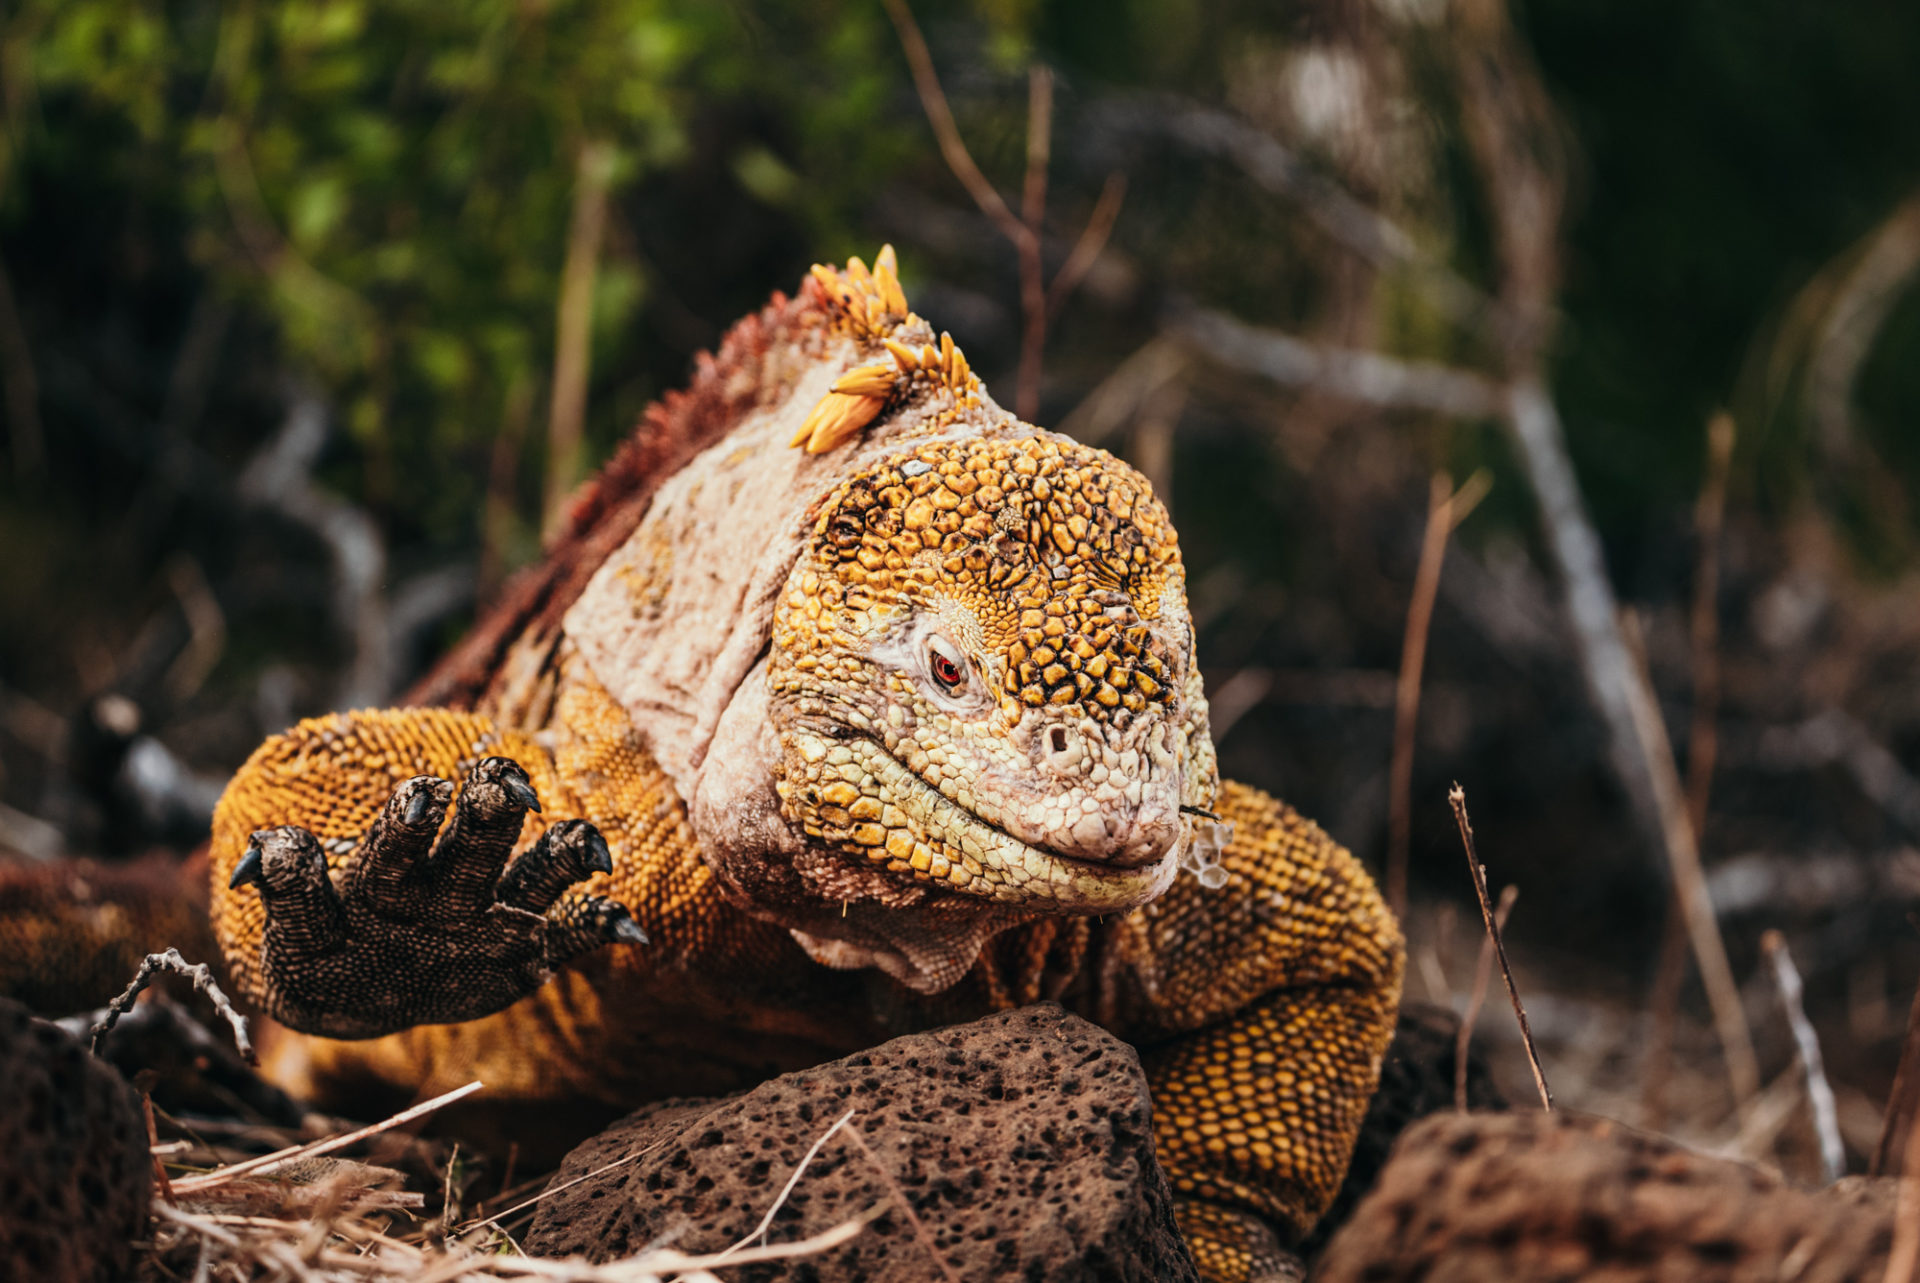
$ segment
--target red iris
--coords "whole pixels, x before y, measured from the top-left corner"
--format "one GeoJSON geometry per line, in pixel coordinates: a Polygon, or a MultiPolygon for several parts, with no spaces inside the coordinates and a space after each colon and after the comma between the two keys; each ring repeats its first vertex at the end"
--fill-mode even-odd
{"type": "Polygon", "coordinates": [[[964,679],[964,673],[958,664],[947,656],[934,650],[930,655],[930,668],[937,682],[947,689],[957,688],[964,679]]]}

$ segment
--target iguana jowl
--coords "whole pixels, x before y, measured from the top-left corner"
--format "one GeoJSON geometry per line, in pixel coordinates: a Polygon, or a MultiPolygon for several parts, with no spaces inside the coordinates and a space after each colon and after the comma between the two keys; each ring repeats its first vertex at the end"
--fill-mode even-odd
{"type": "Polygon", "coordinates": [[[650,430],[706,447],[646,496],[629,450],[589,493],[530,594],[478,632],[465,676],[440,683],[461,707],[367,711],[307,721],[261,746],[230,784],[214,818],[215,922],[241,987],[286,1025],[319,1037],[283,1041],[276,1072],[321,1099],[379,1082],[412,1092],[482,1078],[496,1101],[631,1104],[658,1096],[723,1092],[905,1031],[1052,996],[1137,1043],[1154,1092],[1157,1148],[1181,1199],[1182,1224],[1208,1277],[1249,1277],[1319,1216],[1336,1190],[1394,1024],[1403,958],[1398,930],[1361,867],[1318,829],[1263,792],[1217,779],[1175,534],[1145,479],[1114,457],[1018,421],[991,402],[959,351],[909,311],[887,251],[873,268],[815,269],[798,294],[741,323],[689,392],[653,415],[650,430]]]}

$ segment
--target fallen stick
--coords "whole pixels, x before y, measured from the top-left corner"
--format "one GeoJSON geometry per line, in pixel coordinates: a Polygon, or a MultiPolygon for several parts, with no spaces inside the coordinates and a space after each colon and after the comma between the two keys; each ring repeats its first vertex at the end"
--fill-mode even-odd
{"type": "Polygon", "coordinates": [[[1487,933],[1492,942],[1513,1007],[1534,1079],[1546,1111],[1553,1111],[1553,1102],[1522,1001],[1519,997],[1499,927],[1494,918],[1494,910],[1489,898],[1484,867],[1479,860],[1465,801],[1464,791],[1456,781],[1448,794],[1467,855],[1471,876],[1487,933]]]}
{"type": "Polygon", "coordinates": [[[480,1090],[484,1084],[475,1081],[405,1110],[384,1121],[349,1133],[300,1146],[292,1147],[212,1172],[190,1177],[174,1182],[175,1193],[185,1196],[214,1187],[242,1175],[268,1172],[297,1160],[329,1153],[422,1117],[480,1090]]]}
{"type": "Polygon", "coordinates": [[[1788,951],[1784,936],[1777,930],[1769,930],[1762,935],[1761,950],[1770,965],[1785,1015],[1794,1039],[1805,1078],[1806,1092],[1819,1144],[1822,1167],[1822,1183],[1830,1185],[1845,1174],[1845,1149],[1840,1135],[1834,1094],[1825,1074],[1820,1044],[1803,1008],[1804,985],[1788,951]]]}

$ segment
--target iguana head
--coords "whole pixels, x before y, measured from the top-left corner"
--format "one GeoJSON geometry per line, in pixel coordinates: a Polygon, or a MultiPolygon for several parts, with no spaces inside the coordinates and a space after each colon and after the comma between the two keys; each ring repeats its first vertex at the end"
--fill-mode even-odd
{"type": "Polygon", "coordinates": [[[1177,545],[1166,513],[1141,475],[1104,452],[1050,435],[925,442],[857,472],[829,495],[776,606],[768,677],[780,752],[775,782],[785,819],[828,856],[805,871],[817,891],[917,903],[937,891],[1034,911],[1096,913],[1129,910],[1163,891],[1191,846],[1207,842],[1216,781],[1177,545]]]}
{"type": "Polygon", "coordinates": [[[957,346],[908,309],[890,250],[874,266],[816,267],[795,296],[731,338],[684,411],[732,415],[728,433],[662,483],[641,524],[599,568],[565,618],[566,635],[594,676],[627,712],[684,798],[706,863],[735,907],[786,927],[817,960],[838,967],[878,966],[914,988],[936,991],[963,975],[995,932],[1033,915],[1122,913],[1154,899],[1186,863],[1210,885],[1226,875],[1212,860],[1226,833],[1210,816],[1217,783],[1176,538],[1146,479],[1106,453],[1041,430],[996,406],[957,346]]]}

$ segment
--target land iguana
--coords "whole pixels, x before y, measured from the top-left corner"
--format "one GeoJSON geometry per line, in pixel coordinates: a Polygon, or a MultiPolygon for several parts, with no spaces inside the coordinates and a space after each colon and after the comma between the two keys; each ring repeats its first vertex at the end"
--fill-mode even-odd
{"type": "Polygon", "coordinates": [[[1394,1026],[1404,956],[1398,928],[1357,860],[1280,801],[1217,776],[1176,534],[1145,478],[1113,456],[1020,421],[995,405],[952,340],[910,312],[887,249],[872,267],[822,268],[735,327],[686,392],[667,398],[577,502],[550,554],[417,693],[422,705],[313,718],[265,742],[236,774],[216,810],[211,849],[214,925],[241,991],[290,1030],[270,1057],[280,1082],[321,1102],[361,1104],[377,1089],[408,1095],[482,1079],[498,1108],[623,1107],[669,1095],[723,1093],[917,1029],[1052,997],[1135,1043],[1152,1087],[1157,1151],[1179,1199],[1179,1221],[1206,1278],[1257,1278],[1314,1224],[1336,1192],[1394,1026]]]}

